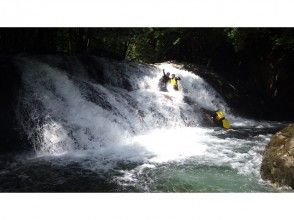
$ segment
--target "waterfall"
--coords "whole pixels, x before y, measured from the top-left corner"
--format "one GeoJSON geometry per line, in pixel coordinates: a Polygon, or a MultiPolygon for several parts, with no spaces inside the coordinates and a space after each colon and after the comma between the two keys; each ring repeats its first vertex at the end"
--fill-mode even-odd
{"type": "Polygon", "coordinates": [[[23,128],[38,153],[47,153],[58,154],[74,150],[91,149],[123,144],[132,137],[152,130],[157,129],[201,126],[203,119],[199,110],[201,108],[215,109],[220,108],[229,110],[227,105],[213,88],[200,77],[190,72],[182,70],[171,64],[161,64],[152,66],[140,64],[115,62],[99,58],[94,59],[101,67],[102,74],[98,73],[94,78],[78,60],[71,64],[71,71],[59,68],[47,62],[36,60],[22,59],[23,82],[24,86],[21,95],[21,102],[19,112],[19,118],[23,128]],[[181,77],[181,92],[160,92],[157,85],[162,73],[162,68],[181,77]],[[189,98],[189,103],[185,102],[185,98],[189,98]]]}

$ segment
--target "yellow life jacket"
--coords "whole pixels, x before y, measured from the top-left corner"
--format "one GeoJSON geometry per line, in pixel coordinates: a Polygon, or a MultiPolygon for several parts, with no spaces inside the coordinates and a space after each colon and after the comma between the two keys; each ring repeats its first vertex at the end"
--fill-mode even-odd
{"type": "Polygon", "coordinates": [[[170,78],[170,82],[172,86],[177,86],[177,79],[176,78],[172,78],[171,80],[170,78]]]}
{"type": "Polygon", "coordinates": [[[221,111],[217,111],[216,114],[216,118],[218,121],[224,118],[224,113],[221,111]]]}
{"type": "Polygon", "coordinates": [[[231,128],[231,124],[230,123],[227,119],[223,119],[222,122],[222,127],[226,129],[227,129],[231,128]]]}

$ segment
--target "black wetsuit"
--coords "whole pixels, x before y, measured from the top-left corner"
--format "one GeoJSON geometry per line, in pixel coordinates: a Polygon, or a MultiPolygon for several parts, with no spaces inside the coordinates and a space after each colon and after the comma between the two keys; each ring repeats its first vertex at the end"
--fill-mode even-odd
{"type": "Polygon", "coordinates": [[[160,78],[158,86],[161,92],[162,91],[167,91],[167,84],[170,79],[168,75],[165,74],[160,78]]]}

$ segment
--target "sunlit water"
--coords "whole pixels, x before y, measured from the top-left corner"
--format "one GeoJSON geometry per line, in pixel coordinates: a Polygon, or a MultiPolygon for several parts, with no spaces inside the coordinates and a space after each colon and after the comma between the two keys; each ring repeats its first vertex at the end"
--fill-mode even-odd
{"type": "Polygon", "coordinates": [[[20,59],[20,65],[23,71],[23,81],[24,87],[18,107],[19,121],[34,149],[31,153],[17,156],[1,163],[0,179],[2,183],[0,187],[0,191],[120,191],[143,192],[253,192],[276,191],[269,184],[261,180],[259,172],[262,156],[262,152],[270,137],[281,125],[280,123],[262,122],[241,118],[231,113],[229,106],[215,90],[200,77],[188,71],[180,70],[178,66],[170,64],[162,64],[155,66],[149,66],[112,62],[97,58],[97,63],[103,65],[104,83],[98,83],[89,76],[82,65],[77,62],[73,72],[67,72],[52,66],[49,63],[25,59],[20,59]],[[227,131],[217,128],[203,126],[206,120],[200,110],[202,108],[213,110],[223,108],[234,127],[227,131]],[[159,92],[157,86],[163,68],[181,77],[181,89],[178,93],[171,90],[167,93],[159,92]]]}

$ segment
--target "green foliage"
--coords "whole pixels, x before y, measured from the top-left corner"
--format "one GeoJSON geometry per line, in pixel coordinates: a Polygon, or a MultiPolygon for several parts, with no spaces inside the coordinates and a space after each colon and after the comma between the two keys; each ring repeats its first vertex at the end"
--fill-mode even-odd
{"type": "Polygon", "coordinates": [[[243,39],[243,37],[241,37],[241,34],[238,28],[231,28],[233,29],[229,29],[228,28],[227,33],[229,40],[231,40],[232,44],[234,47],[235,51],[238,51],[243,48],[244,44],[243,39]]]}
{"type": "Polygon", "coordinates": [[[277,34],[272,37],[274,42],[274,44],[273,49],[277,49],[290,50],[294,51],[294,33],[293,29],[284,29],[283,31],[278,34],[277,34]]]}
{"type": "Polygon", "coordinates": [[[259,54],[277,50],[293,50],[294,46],[294,37],[292,29],[244,28],[142,28],[20,28],[10,29],[2,28],[0,31],[0,53],[5,54],[12,54],[25,52],[30,53],[52,53],[75,54],[91,54],[105,56],[109,56],[114,58],[146,61],[151,62],[156,62],[168,59],[175,59],[198,62],[205,64],[208,60],[212,59],[220,48],[226,46],[228,51],[230,46],[234,48],[236,54],[246,51],[254,55],[257,50],[259,54]]]}
{"type": "Polygon", "coordinates": [[[147,29],[142,29],[133,36],[127,52],[127,59],[134,60],[132,59],[148,62],[158,62],[166,60],[175,60],[200,63],[206,65],[209,60],[217,53],[217,49],[222,46],[222,43],[227,43],[225,32],[221,29],[190,28],[145,28],[147,29]]]}

